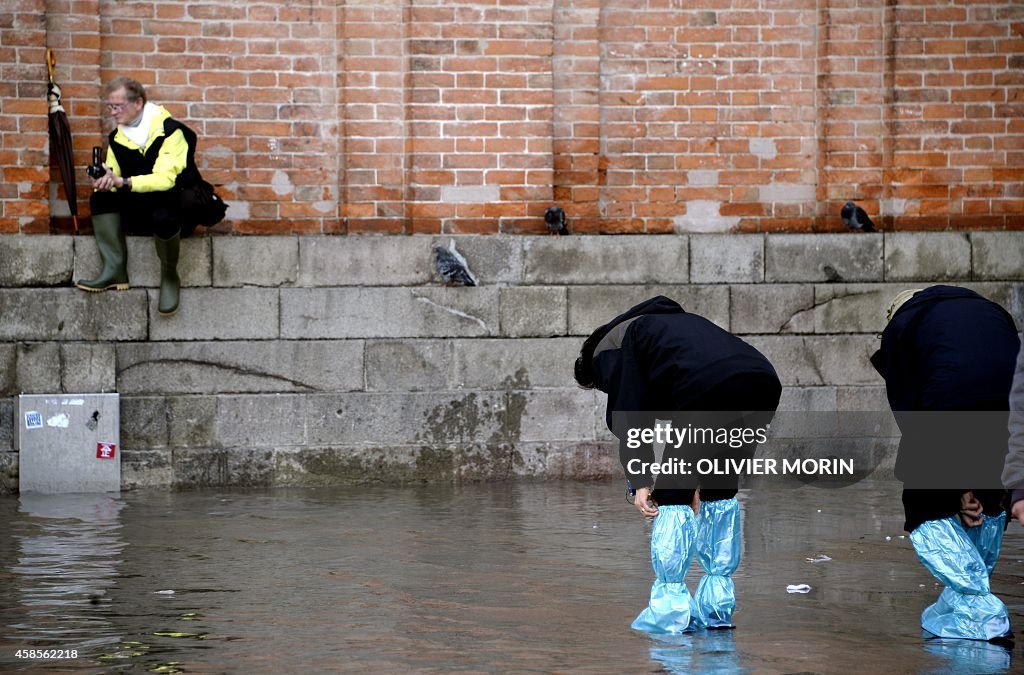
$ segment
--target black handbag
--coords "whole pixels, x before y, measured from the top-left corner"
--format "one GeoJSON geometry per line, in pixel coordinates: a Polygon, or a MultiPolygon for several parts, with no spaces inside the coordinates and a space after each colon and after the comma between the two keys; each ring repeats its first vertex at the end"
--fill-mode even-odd
{"type": "Polygon", "coordinates": [[[212,185],[200,177],[190,185],[181,188],[179,204],[185,221],[209,227],[215,225],[223,220],[228,206],[216,193],[212,185]]]}

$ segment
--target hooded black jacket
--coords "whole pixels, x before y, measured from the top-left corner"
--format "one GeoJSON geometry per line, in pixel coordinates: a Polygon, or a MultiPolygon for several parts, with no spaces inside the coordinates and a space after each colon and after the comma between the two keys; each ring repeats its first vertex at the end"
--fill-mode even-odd
{"type": "MultiPolygon", "coordinates": [[[[609,429],[616,433],[614,414],[644,411],[669,411],[706,410],[702,403],[706,395],[718,386],[735,377],[762,379],[774,392],[776,402],[781,387],[775,370],[767,358],[753,347],[701,316],[685,312],[679,304],[663,296],[657,296],[634,307],[596,330],[586,344],[583,357],[590,358],[596,387],[608,395],[606,418],[609,429]]],[[[650,446],[634,451],[627,450],[624,443],[620,443],[620,458],[624,467],[634,457],[650,462],[654,453],[650,446]]],[[[647,487],[653,482],[647,476],[634,482],[634,487],[647,487]]],[[[747,409],[744,401],[737,401],[737,410],[747,409]]]]}
{"type": "Polygon", "coordinates": [[[897,311],[882,333],[880,349],[871,357],[872,364],[886,382],[888,400],[892,411],[1008,410],[1008,398],[1020,341],[1011,315],[999,305],[965,288],[937,285],[918,292],[897,311]]]}
{"type": "Polygon", "coordinates": [[[896,312],[881,335],[881,347],[871,358],[872,364],[885,380],[888,400],[902,432],[895,475],[913,487],[952,487],[946,483],[964,478],[965,488],[998,487],[1007,436],[1005,418],[997,413],[1009,410],[1008,399],[1020,342],[1012,317],[1003,308],[968,289],[938,285],[917,293],[896,312]],[[990,411],[969,416],[962,413],[938,415],[933,413],[951,411],[990,411]]]}

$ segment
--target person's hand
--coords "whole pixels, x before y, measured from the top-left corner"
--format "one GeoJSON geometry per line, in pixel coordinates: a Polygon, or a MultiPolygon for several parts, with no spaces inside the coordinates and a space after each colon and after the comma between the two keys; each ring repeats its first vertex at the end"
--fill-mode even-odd
{"type": "Polygon", "coordinates": [[[1024,500],[1019,500],[1012,504],[1011,513],[1012,517],[1016,519],[1022,525],[1024,525],[1024,500]]]}
{"type": "Polygon", "coordinates": [[[634,501],[634,505],[642,515],[652,517],[657,515],[658,511],[657,505],[651,497],[651,487],[644,487],[636,489],[636,495],[634,501]]]}
{"type": "Polygon", "coordinates": [[[983,522],[982,515],[983,508],[981,502],[977,499],[972,491],[968,491],[961,495],[959,516],[964,526],[968,528],[978,526],[983,522]]]}
{"type": "Polygon", "coordinates": [[[699,514],[701,501],[699,487],[694,493],[693,497],[691,501],[691,509],[695,515],[699,514]]]}
{"type": "Polygon", "coordinates": [[[116,187],[121,187],[123,184],[123,178],[116,176],[105,163],[103,166],[106,171],[103,176],[93,180],[93,189],[96,191],[108,191],[116,187]]]}

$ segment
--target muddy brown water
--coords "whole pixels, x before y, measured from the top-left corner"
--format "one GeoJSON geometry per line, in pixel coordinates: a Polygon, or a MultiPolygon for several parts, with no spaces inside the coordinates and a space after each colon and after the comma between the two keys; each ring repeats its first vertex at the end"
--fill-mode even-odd
{"type": "MultiPolygon", "coordinates": [[[[738,598],[737,629],[657,639],[630,630],[629,623],[644,606],[652,577],[648,551],[650,525],[625,503],[620,483],[524,483],[372,489],[343,488],[124,493],[120,496],[8,496],[0,499],[0,672],[484,672],[673,673],[1024,672],[1024,527],[1012,524],[992,584],[1009,609],[1020,642],[1009,650],[980,643],[923,641],[918,626],[919,613],[941,590],[918,562],[903,532],[898,485],[880,480],[838,489],[806,487],[740,492],[745,524],[743,561],[735,577],[738,598]],[[810,584],[809,594],[788,594],[787,584],[810,584]]],[[[700,576],[696,567],[686,579],[691,592],[700,576]]]]}

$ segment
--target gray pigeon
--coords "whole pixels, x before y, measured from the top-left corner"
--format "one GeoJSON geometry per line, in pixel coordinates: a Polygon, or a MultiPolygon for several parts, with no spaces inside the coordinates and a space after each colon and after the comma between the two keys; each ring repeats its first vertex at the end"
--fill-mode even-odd
{"type": "Polygon", "coordinates": [[[567,235],[569,232],[566,226],[566,216],[564,210],[557,206],[551,206],[546,212],[544,217],[546,225],[551,232],[560,235],[567,235]]]}
{"type": "Polygon", "coordinates": [[[841,218],[844,225],[853,230],[857,230],[865,232],[875,232],[876,228],[866,212],[852,201],[848,201],[842,208],[841,213],[841,218]]]}
{"type": "Polygon", "coordinates": [[[437,271],[446,286],[476,286],[477,282],[474,276],[470,271],[467,261],[456,249],[454,239],[451,239],[448,249],[441,246],[435,246],[436,266],[437,271]]]}

